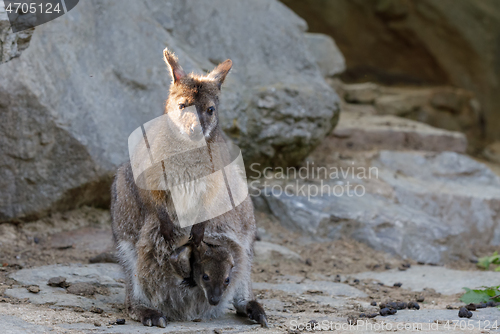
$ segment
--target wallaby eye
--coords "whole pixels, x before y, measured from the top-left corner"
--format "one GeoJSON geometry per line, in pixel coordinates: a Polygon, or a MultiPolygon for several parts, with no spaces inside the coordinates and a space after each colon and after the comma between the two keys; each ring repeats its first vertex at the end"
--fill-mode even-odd
{"type": "Polygon", "coordinates": [[[230,278],[228,276],[224,281],[224,282],[227,286],[230,282],[230,278]]]}
{"type": "Polygon", "coordinates": [[[207,113],[211,115],[215,110],[216,109],[212,106],[207,109],[207,113]]]}
{"type": "Polygon", "coordinates": [[[203,274],[202,279],[205,281],[209,281],[209,276],[207,274],[203,274]]]}
{"type": "Polygon", "coordinates": [[[187,106],[184,104],[179,104],[179,109],[181,110],[185,108],[187,106]]]}

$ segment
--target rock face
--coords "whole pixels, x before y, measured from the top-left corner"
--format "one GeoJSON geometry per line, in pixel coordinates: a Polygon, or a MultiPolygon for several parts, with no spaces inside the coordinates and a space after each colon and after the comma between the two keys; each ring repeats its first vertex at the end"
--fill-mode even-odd
{"type": "MultiPolygon", "coordinates": [[[[346,84],[337,79],[327,79],[332,86],[347,103],[342,106],[342,110],[367,108],[371,114],[398,116],[429,124],[434,127],[465,133],[469,143],[468,152],[478,153],[484,145],[484,126],[481,116],[481,106],[472,92],[462,89],[447,86],[427,87],[391,87],[380,85],[374,83],[346,84]]],[[[456,151],[455,147],[450,149],[452,151],[456,151]]]]}
{"type": "Polygon", "coordinates": [[[375,168],[371,178],[358,177],[363,164],[351,165],[355,170],[354,174],[347,170],[348,177],[336,179],[309,180],[303,188],[290,186],[285,193],[268,186],[261,195],[267,202],[271,211],[286,226],[316,237],[333,239],[345,236],[364,242],[376,249],[427,263],[441,263],[461,257],[472,258],[468,250],[471,245],[500,245],[500,179],[485,166],[465,156],[452,152],[441,153],[382,151],[365,164],[375,168]],[[348,182],[352,183],[350,194],[345,187],[348,182]]]}
{"type": "Polygon", "coordinates": [[[0,64],[10,61],[10,60],[20,56],[21,54],[29,45],[34,29],[24,31],[17,33],[13,33],[10,27],[10,23],[4,6],[4,2],[0,0],[0,64]]]}
{"type": "Polygon", "coordinates": [[[354,112],[343,112],[336,128],[320,145],[327,151],[335,152],[341,150],[366,150],[381,149],[402,150],[445,151],[451,151],[463,153],[467,150],[467,139],[461,132],[453,132],[435,128],[422,123],[395,116],[387,115],[361,115],[354,112]]]}
{"type": "Polygon", "coordinates": [[[337,1],[319,0],[281,0],[307,21],[311,31],[327,34],[333,37],[347,60],[347,69],[343,77],[347,79],[391,83],[397,82],[416,83],[450,84],[470,90],[475,93],[484,109],[483,114],[486,124],[488,137],[499,139],[500,113],[500,101],[497,96],[500,89],[500,54],[498,50],[498,41],[500,37],[500,3],[495,0],[480,0],[476,1],[458,0],[379,0],[366,2],[362,0],[341,0],[337,1]]]}
{"type": "Polygon", "coordinates": [[[94,0],[83,2],[64,16],[36,28],[30,46],[21,57],[0,66],[0,186],[3,190],[0,196],[0,221],[19,219],[33,219],[55,210],[67,209],[83,203],[105,205],[109,202],[109,184],[116,167],[127,159],[127,137],[135,128],[161,114],[171,80],[162,59],[162,50],[166,45],[177,54],[186,71],[205,72],[227,58],[233,59],[233,69],[223,88],[220,118],[223,129],[242,148],[246,164],[257,162],[265,166],[272,164],[297,164],[336,124],[338,112],[338,99],[334,91],[327,85],[307,48],[304,21],[279,2],[272,0],[260,0],[251,2],[222,0],[212,1],[122,1],[118,3],[94,0]]]}
{"type": "Polygon", "coordinates": [[[324,77],[330,77],[342,73],[345,69],[345,59],[332,38],[328,35],[315,33],[306,33],[306,40],[309,51],[312,54],[324,77]]]}

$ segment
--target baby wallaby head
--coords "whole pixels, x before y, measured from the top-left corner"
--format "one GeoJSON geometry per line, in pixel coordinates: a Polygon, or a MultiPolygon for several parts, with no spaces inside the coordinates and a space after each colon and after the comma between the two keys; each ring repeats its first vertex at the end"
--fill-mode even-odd
{"type": "Polygon", "coordinates": [[[193,248],[193,260],[192,264],[193,274],[193,278],[197,285],[203,290],[208,301],[212,305],[217,305],[230,285],[232,272],[234,265],[233,255],[229,247],[225,245],[218,245],[202,242],[199,246],[193,248]]]}
{"type": "Polygon", "coordinates": [[[222,84],[232,66],[232,62],[229,59],[220,64],[211,72],[204,76],[196,75],[192,73],[186,74],[180,65],[176,56],[166,48],[164,51],[164,59],[170,70],[173,79],[166,105],[165,113],[169,114],[173,122],[180,128],[181,132],[189,134],[195,132],[199,129],[207,140],[212,139],[218,126],[219,98],[222,84]]]}

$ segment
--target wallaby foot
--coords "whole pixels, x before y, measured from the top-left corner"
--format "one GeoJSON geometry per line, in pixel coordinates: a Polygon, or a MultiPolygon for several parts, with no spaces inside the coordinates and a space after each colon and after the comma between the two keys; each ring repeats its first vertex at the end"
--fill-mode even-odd
{"type": "Polygon", "coordinates": [[[249,319],[257,321],[263,327],[268,328],[269,326],[268,327],[267,317],[263,308],[257,301],[253,300],[248,302],[246,308],[247,315],[249,319]]]}
{"type": "Polygon", "coordinates": [[[164,316],[159,312],[152,309],[144,308],[145,309],[141,309],[139,313],[140,319],[143,325],[148,327],[155,326],[159,327],[164,328],[167,326],[167,320],[165,316],[164,316]]]}
{"type": "Polygon", "coordinates": [[[202,222],[192,226],[191,231],[190,238],[193,243],[195,246],[199,246],[203,240],[206,222],[202,222]]]}

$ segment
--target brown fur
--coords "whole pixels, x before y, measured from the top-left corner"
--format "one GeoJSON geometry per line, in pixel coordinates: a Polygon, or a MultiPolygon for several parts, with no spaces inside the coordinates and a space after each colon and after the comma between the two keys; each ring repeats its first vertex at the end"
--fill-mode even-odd
{"type": "MultiPolygon", "coordinates": [[[[171,209],[171,200],[167,191],[152,191],[140,189],[136,185],[130,163],[125,163],[118,170],[112,189],[112,227],[119,258],[126,275],[127,289],[126,306],[130,316],[146,325],[165,326],[167,320],[191,320],[197,318],[207,319],[219,316],[225,311],[229,301],[234,305],[238,313],[246,315],[267,326],[267,320],[263,309],[254,299],[251,284],[251,264],[253,256],[253,246],[256,229],[252,203],[249,197],[234,209],[204,223],[198,244],[204,236],[218,245],[208,246],[204,243],[186,248],[188,253],[178,247],[184,247],[190,233],[190,228],[182,228],[175,224],[171,209]],[[196,285],[186,284],[185,277],[189,271],[196,285]],[[214,278],[207,282],[203,281],[202,276],[206,271],[214,278]],[[225,287],[221,283],[230,275],[230,283],[225,287]],[[217,305],[209,305],[210,297],[213,304],[219,299],[217,305]]],[[[224,142],[218,122],[218,111],[220,88],[231,66],[231,60],[224,61],[207,76],[186,75],[173,54],[165,49],[164,56],[173,77],[165,112],[175,112],[180,104],[196,106],[210,155],[214,156],[213,148],[215,143],[219,144],[224,142]]],[[[218,161],[212,158],[210,166],[198,159],[196,154],[173,159],[164,169],[170,179],[189,179],[189,167],[204,172],[219,169],[222,163],[226,164],[227,157],[222,152],[218,161]]]]}

